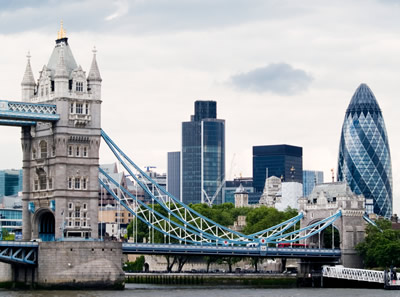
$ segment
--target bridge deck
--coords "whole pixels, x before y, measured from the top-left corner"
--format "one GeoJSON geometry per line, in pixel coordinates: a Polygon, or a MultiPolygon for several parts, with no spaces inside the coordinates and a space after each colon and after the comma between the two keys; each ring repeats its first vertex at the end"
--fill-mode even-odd
{"type": "Polygon", "coordinates": [[[338,249],[321,249],[299,248],[275,248],[263,246],[259,247],[218,246],[208,246],[173,244],[156,244],[134,243],[123,243],[122,247],[125,254],[154,254],[189,255],[220,256],[272,257],[293,258],[317,258],[339,258],[342,252],[338,249]]]}
{"type": "Polygon", "coordinates": [[[37,265],[38,247],[39,246],[37,242],[30,242],[8,241],[0,241],[0,260],[1,262],[21,264],[28,265],[37,265]]]}
{"type": "Polygon", "coordinates": [[[0,100],[0,125],[18,126],[35,125],[37,121],[52,122],[60,120],[60,116],[57,111],[56,105],[48,104],[29,103],[23,102],[17,102],[0,100]]]}

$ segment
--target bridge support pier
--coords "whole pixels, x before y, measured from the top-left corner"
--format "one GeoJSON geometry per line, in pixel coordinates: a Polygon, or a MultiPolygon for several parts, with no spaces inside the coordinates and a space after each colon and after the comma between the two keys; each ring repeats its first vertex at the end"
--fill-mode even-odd
{"type": "Polygon", "coordinates": [[[122,243],[118,242],[82,241],[66,241],[62,242],[41,242],[39,246],[38,277],[37,282],[39,287],[52,288],[60,288],[64,289],[69,288],[110,288],[121,289],[124,287],[125,275],[122,269],[122,243]]]}
{"type": "Polygon", "coordinates": [[[122,244],[118,242],[84,241],[66,241],[64,242],[40,242],[39,245],[37,265],[10,264],[0,263],[0,282],[7,283],[12,287],[28,287],[54,289],[81,289],[85,288],[102,289],[124,289],[125,275],[122,269],[122,244]]]}

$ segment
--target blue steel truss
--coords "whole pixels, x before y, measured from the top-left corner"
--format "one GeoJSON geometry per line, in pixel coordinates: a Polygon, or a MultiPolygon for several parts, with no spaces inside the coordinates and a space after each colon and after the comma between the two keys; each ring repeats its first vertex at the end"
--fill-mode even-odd
{"type": "Polygon", "coordinates": [[[304,241],[323,230],[334,223],[337,219],[341,217],[341,210],[331,216],[309,226],[296,230],[296,225],[303,217],[302,212],[297,216],[268,229],[249,235],[245,235],[218,224],[200,214],[181,202],[159,185],[137,166],[110,138],[104,131],[101,131],[101,135],[109,147],[121,164],[135,181],[151,198],[153,203],[158,204],[167,212],[168,216],[164,216],[159,213],[139,200],[121,185],[110,177],[107,173],[100,169],[100,184],[124,207],[140,220],[146,223],[149,228],[159,231],[164,234],[164,238],[173,238],[185,243],[189,243],[197,245],[230,246],[265,246],[271,244],[275,245],[279,243],[290,243],[304,241]],[[111,185],[122,196],[118,197],[111,187],[111,185]],[[178,221],[171,224],[171,217],[178,221]],[[151,183],[151,187],[147,186],[151,183]]]}
{"type": "Polygon", "coordinates": [[[57,114],[57,109],[56,105],[48,104],[31,103],[21,102],[17,102],[0,100],[0,125],[21,126],[36,125],[36,122],[40,121],[43,122],[54,122],[59,120],[60,118],[59,114],[57,114]]]}
{"type": "Polygon", "coordinates": [[[16,264],[31,265],[37,265],[38,253],[38,242],[29,242],[7,241],[0,241],[0,261],[12,264],[12,263],[16,264]]]}

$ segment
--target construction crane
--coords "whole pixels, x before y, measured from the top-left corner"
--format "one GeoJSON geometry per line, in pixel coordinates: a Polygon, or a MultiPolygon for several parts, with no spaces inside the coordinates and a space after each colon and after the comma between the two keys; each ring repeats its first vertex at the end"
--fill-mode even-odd
{"type": "Polygon", "coordinates": [[[144,166],[145,169],[146,167],[146,172],[150,172],[150,169],[155,168],[157,167],[155,166],[144,166]]]}

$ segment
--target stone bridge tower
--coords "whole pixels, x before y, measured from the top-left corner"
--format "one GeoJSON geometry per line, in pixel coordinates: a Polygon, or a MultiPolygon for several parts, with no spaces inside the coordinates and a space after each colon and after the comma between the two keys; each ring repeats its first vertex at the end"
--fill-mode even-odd
{"type": "Polygon", "coordinates": [[[64,30],[61,26],[56,43],[47,65],[43,66],[37,82],[35,82],[30,63],[30,55],[28,61],[22,83],[22,101],[56,105],[60,120],[53,124],[38,121],[36,126],[22,127],[23,173],[23,240],[39,239],[46,241],[71,237],[76,238],[98,238],[98,196],[99,186],[98,182],[99,148],[101,137],[101,78],[96,59],[96,53],[94,49],[92,63],[88,75],[76,64],[64,30]]]}
{"type": "Polygon", "coordinates": [[[346,267],[361,267],[361,260],[354,248],[360,242],[364,239],[365,233],[365,223],[363,216],[365,213],[365,198],[361,195],[356,195],[352,192],[347,184],[343,182],[318,184],[308,197],[299,198],[299,211],[303,212],[304,216],[300,223],[302,228],[326,218],[341,210],[342,216],[334,222],[334,227],[338,230],[340,237],[340,248],[342,253],[341,262],[346,267]]]}

